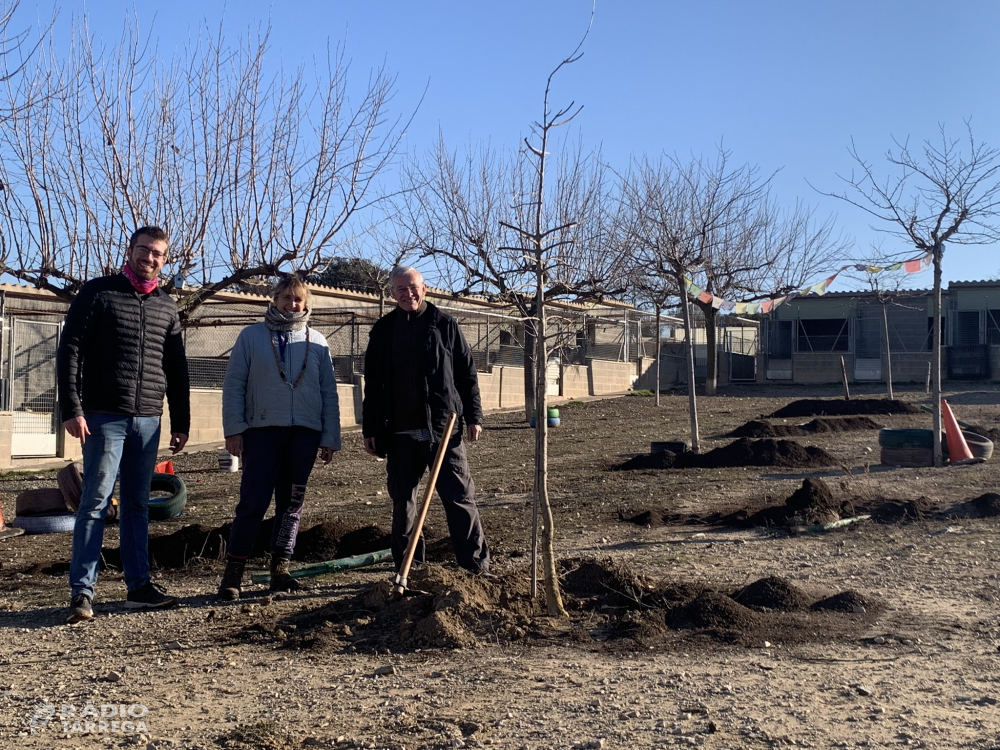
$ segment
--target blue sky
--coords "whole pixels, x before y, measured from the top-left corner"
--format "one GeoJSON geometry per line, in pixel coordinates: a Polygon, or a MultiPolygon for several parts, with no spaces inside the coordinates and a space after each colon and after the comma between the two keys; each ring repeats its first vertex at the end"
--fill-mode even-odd
{"type": "MultiPolygon", "coordinates": [[[[642,154],[711,155],[719,142],[732,151],[732,163],[756,163],[766,173],[781,169],[774,182],[774,194],[789,206],[799,199],[818,206],[820,215],[836,214],[839,228],[855,238],[858,257],[880,239],[861,210],[819,194],[806,183],[830,192],[844,188],[836,174],[850,174],[853,163],[847,151],[852,139],[862,154],[880,168],[892,136],[917,141],[937,137],[939,123],[957,137],[970,117],[976,138],[1000,148],[1000,2],[990,0],[774,0],[742,1],[599,0],[583,58],[556,78],[552,101],[585,106],[573,127],[586,146],[602,149],[605,159],[620,169],[642,154]]],[[[165,54],[207,25],[237,36],[253,24],[271,24],[274,65],[296,66],[324,55],[327,44],[344,44],[355,84],[362,86],[370,69],[383,64],[398,76],[396,107],[407,115],[427,91],[406,137],[406,148],[420,152],[432,146],[440,128],[452,148],[483,140],[514,147],[540,112],[542,88],[549,71],[576,45],[590,19],[590,0],[398,1],[327,0],[270,2],[259,0],[140,0],[103,0],[86,4],[64,3],[57,33],[67,35],[69,17],[85,6],[92,33],[114,43],[127,11],[134,8],[144,30],[154,24],[159,47],[165,54]]],[[[944,280],[970,280],[1000,276],[997,247],[948,247],[944,280]]],[[[22,0],[21,18],[48,15],[53,5],[22,0]]],[[[913,286],[931,286],[930,271],[911,277],[913,286]]],[[[907,252],[898,240],[884,239],[884,250],[907,252]]],[[[849,288],[839,279],[833,290],[849,288]]]]}

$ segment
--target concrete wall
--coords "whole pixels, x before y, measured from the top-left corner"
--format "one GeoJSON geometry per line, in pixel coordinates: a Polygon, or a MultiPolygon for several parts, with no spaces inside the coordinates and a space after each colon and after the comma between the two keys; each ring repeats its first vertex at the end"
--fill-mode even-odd
{"type": "Polygon", "coordinates": [[[831,352],[815,353],[817,352],[801,353],[795,355],[793,361],[793,383],[833,383],[842,381],[841,359],[843,355],[849,378],[853,372],[853,355],[848,352],[843,353],[831,352]]]}
{"type": "Polygon", "coordinates": [[[634,364],[627,362],[616,362],[600,360],[588,360],[590,376],[590,390],[592,395],[624,392],[631,390],[636,374],[634,364]]]}
{"type": "Polygon", "coordinates": [[[510,408],[523,407],[525,402],[524,375],[524,367],[503,366],[494,368],[494,376],[500,370],[500,408],[510,408]]]}
{"type": "Polygon", "coordinates": [[[486,411],[500,408],[501,384],[501,368],[497,367],[494,372],[486,373],[481,372],[477,374],[480,391],[480,396],[483,410],[486,411]]]}
{"type": "Polygon", "coordinates": [[[582,397],[591,395],[590,390],[590,385],[589,368],[585,365],[570,365],[564,364],[562,368],[560,388],[560,396],[567,398],[571,398],[582,397]]]}

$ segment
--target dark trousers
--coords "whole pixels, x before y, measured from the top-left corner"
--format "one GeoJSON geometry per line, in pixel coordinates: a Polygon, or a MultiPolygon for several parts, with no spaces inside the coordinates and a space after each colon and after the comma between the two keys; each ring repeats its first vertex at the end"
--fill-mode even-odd
{"type": "MultiPolygon", "coordinates": [[[[475,484],[470,474],[461,432],[451,438],[435,487],[443,503],[451,538],[459,566],[474,572],[489,570],[489,552],[475,500],[475,484]]],[[[393,503],[392,534],[392,554],[397,570],[401,567],[404,555],[419,516],[421,499],[417,499],[417,489],[421,478],[432,463],[438,446],[429,442],[418,441],[406,435],[393,435],[390,441],[387,459],[388,491],[393,503]]],[[[425,546],[422,533],[414,554],[414,565],[425,562],[425,546]]]]}
{"type": "Polygon", "coordinates": [[[316,458],[321,436],[319,431],[300,426],[252,428],[243,433],[243,463],[240,497],[230,535],[228,553],[230,557],[246,559],[250,554],[260,526],[273,496],[275,500],[275,518],[271,541],[271,553],[278,556],[291,557],[294,549],[305,497],[305,489],[316,458]]]}

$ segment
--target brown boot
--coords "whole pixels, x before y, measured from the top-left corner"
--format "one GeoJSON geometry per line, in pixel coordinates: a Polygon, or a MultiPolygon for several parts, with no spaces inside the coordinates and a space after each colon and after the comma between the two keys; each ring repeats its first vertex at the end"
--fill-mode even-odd
{"type": "Polygon", "coordinates": [[[270,567],[270,590],[274,592],[292,592],[302,590],[303,587],[290,575],[289,566],[290,558],[272,555],[270,567]]]}
{"type": "Polygon", "coordinates": [[[217,599],[223,601],[234,601],[239,599],[242,591],[241,587],[246,561],[244,560],[228,559],[227,563],[217,595],[217,599]]]}

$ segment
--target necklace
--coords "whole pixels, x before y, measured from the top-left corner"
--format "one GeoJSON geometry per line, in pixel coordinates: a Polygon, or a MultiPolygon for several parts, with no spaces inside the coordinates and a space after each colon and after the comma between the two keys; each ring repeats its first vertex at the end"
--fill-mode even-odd
{"type": "Polygon", "coordinates": [[[310,348],[309,343],[309,327],[306,325],[305,330],[306,340],[305,338],[306,351],[301,371],[298,376],[294,384],[289,384],[287,378],[283,369],[275,346],[273,337],[268,330],[269,339],[277,368],[280,376],[283,383],[291,385],[292,390],[296,389],[301,382],[305,374],[308,361],[310,348]]]}

